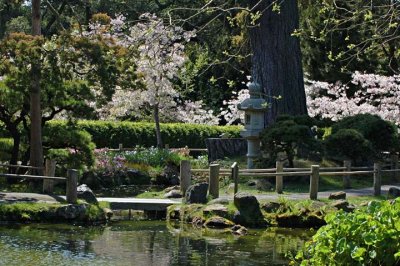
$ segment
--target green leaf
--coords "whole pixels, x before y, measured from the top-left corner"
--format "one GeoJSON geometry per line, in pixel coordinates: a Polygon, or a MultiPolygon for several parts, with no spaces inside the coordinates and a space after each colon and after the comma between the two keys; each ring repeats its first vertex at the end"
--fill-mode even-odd
{"type": "Polygon", "coordinates": [[[356,246],[351,253],[351,257],[356,260],[359,261],[360,261],[364,260],[363,256],[366,251],[366,249],[365,248],[356,246]]]}

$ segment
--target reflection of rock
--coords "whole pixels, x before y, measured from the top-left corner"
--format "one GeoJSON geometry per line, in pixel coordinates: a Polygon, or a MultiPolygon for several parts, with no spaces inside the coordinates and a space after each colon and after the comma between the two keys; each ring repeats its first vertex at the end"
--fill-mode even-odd
{"type": "Polygon", "coordinates": [[[390,199],[394,199],[395,198],[400,197],[400,189],[396,187],[390,187],[388,193],[387,197],[390,199]]]}
{"type": "Polygon", "coordinates": [[[332,205],[332,207],[334,207],[340,210],[342,210],[346,212],[350,212],[354,211],[355,207],[354,205],[350,204],[345,200],[339,200],[335,202],[332,205]]]}
{"type": "Polygon", "coordinates": [[[203,211],[204,215],[210,215],[212,214],[224,217],[227,217],[228,213],[228,209],[226,206],[219,204],[213,204],[205,207],[203,211]]]}
{"type": "Polygon", "coordinates": [[[238,225],[234,225],[231,229],[232,233],[236,235],[240,235],[242,236],[247,234],[248,232],[248,231],[244,226],[238,225]]]}
{"type": "Polygon", "coordinates": [[[181,206],[172,205],[167,208],[167,220],[180,220],[181,218],[181,206]]]}
{"type": "Polygon", "coordinates": [[[218,216],[213,216],[205,221],[204,225],[205,227],[209,227],[224,228],[231,227],[235,224],[233,222],[222,217],[218,216]]]}
{"type": "Polygon", "coordinates": [[[256,197],[248,193],[238,192],[240,193],[235,194],[234,199],[234,204],[238,210],[235,214],[233,218],[234,222],[241,225],[253,227],[264,226],[267,224],[266,223],[260,209],[259,203],[256,197]]]}
{"type": "Polygon", "coordinates": [[[207,201],[207,195],[208,187],[208,183],[197,183],[199,184],[192,185],[187,189],[185,197],[186,197],[186,203],[190,204],[197,203],[206,203],[207,201]]]}
{"type": "Polygon", "coordinates": [[[67,220],[73,220],[77,219],[82,220],[85,218],[86,214],[86,209],[87,211],[88,205],[86,204],[82,204],[76,205],[71,204],[57,208],[57,214],[67,220]]]}
{"type": "Polygon", "coordinates": [[[77,195],[79,199],[83,199],[84,200],[88,203],[94,204],[98,204],[97,198],[96,197],[92,190],[85,184],[83,184],[77,187],[77,195]]]}
{"type": "Polygon", "coordinates": [[[335,192],[330,194],[329,197],[329,199],[336,200],[342,199],[346,199],[346,193],[343,191],[338,191],[340,192],[335,192]]]}

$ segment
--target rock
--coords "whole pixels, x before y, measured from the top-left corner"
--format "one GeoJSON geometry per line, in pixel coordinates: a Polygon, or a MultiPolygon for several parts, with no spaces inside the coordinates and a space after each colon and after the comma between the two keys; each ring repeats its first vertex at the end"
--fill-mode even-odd
{"type": "Polygon", "coordinates": [[[163,169],[162,173],[161,174],[156,176],[156,178],[155,183],[159,185],[173,186],[178,185],[180,184],[179,173],[179,166],[177,166],[171,163],[168,163],[163,169]]]}
{"type": "Polygon", "coordinates": [[[335,202],[332,205],[332,207],[334,207],[340,210],[342,210],[346,212],[350,212],[354,211],[355,207],[355,206],[350,204],[345,200],[339,200],[335,202]]]}
{"type": "Polygon", "coordinates": [[[82,199],[91,204],[98,204],[97,198],[96,197],[92,190],[85,184],[83,184],[77,187],[77,195],[78,199],[82,199]]]}
{"type": "Polygon", "coordinates": [[[88,186],[93,188],[96,189],[100,188],[100,184],[99,184],[97,175],[92,171],[87,171],[89,172],[84,172],[81,179],[80,183],[83,184],[87,184],[88,186]]]}
{"type": "Polygon", "coordinates": [[[213,204],[205,207],[203,211],[204,215],[208,215],[212,214],[224,217],[227,217],[228,213],[228,209],[226,206],[219,204],[213,204]]]}
{"type": "Polygon", "coordinates": [[[256,180],[250,180],[247,182],[247,186],[253,187],[256,186],[257,183],[256,180]]]}
{"type": "Polygon", "coordinates": [[[180,190],[172,190],[168,192],[169,193],[164,194],[164,198],[182,198],[182,194],[180,190]]]}
{"type": "Polygon", "coordinates": [[[400,197],[400,189],[396,187],[390,187],[388,191],[387,197],[388,199],[392,199],[400,197]]]}
{"type": "Polygon", "coordinates": [[[57,208],[57,214],[67,220],[73,220],[77,219],[78,220],[82,220],[85,218],[86,214],[86,210],[88,206],[88,204],[80,204],[78,205],[71,204],[57,208]]]}
{"type": "Polygon", "coordinates": [[[207,227],[211,227],[224,228],[231,227],[235,224],[233,222],[222,217],[218,216],[213,216],[205,221],[204,226],[207,227]]]}
{"type": "Polygon", "coordinates": [[[247,235],[248,231],[244,226],[238,225],[234,225],[231,229],[232,233],[235,235],[239,235],[244,236],[242,235],[247,235]]]}
{"type": "Polygon", "coordinates": [[[146,174],[138,170],[134,169],[128,169],[126,172],[127,180],[128,178],[129,182],[125,182],[123,183],[128,183],[134,185],[145,185],[150,184],[150,180],[151,178],[146,174]]]}
{"type": "Polygon", "coordinates": [[[315,214],[317,213],[312,213],[308,210],[304,209],[302,210],[301,210],[300,214],[290,213],[281,214],[276,216],[276,223],[277,221],[279,227],[294,228],[318,228],[324,225],[326,225],[326,223],[322,216],[315,214]]]}
{"type": "Polygon", "coordinates": [[[207,202],[207,195],[208,187],[208,183],[197,183],[199,184],[192,185],[187,189],[185,197],[186,201],[187,204],[200,203],[204,204],[205,203],[207,202]]]}
{"type": "Polygon", "coordinates": [[[261,212],[259,203],[256,197],[248,193],[238,192],[240,193],[235,194],[234,199],[234,204],[238,210],[235,214],[233,221],[238,224],[246,226],[255,227],[263,226],[267,225],[261,212]]]}
{"type": "Polygon", "coordinates": [[[346,193],[343,191],[338,191],[340,192],[335,192],[330,194],[329,197],[329,199],[333,200],[346,199],[346,193]]]}
{"type": "Polygon", "coordinates": [[[113,214],[114,214],[112,210],[108,208],[103,208],[103,210],[108,220],[110,220],[112,218],[113,214]]]}
{"type": "Polygon", "coordinates": [[[281,204],[277,202],[269,202],[265,204],[261,207],[265,212],[270,213],[275,213],[281,206],[281,204]]]}
{"type": "Polygon", "coordinates": [[[262,191],[270,191],[273,186],[272,185],[268,180],[264,179],[257,179],[256,182],[256,189],[262,191]]]}
{"type": "Polygon", "coordinates": [[[216,199],[214,199],[209,202],[210,206],[212,204],[220,204],[225,205],[229,204],[229,200],[228,199],[218,198],[216,199]]]}

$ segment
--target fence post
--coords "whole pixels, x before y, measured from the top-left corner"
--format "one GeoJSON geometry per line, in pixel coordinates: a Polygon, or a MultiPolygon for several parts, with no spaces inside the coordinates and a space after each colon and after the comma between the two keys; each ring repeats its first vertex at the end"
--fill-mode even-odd
{"type": "Polygon", "coordinates": [[[381,194],[381,164],[379,163],[374,163],[374,178],[373,182],[374,192],[374,196],[380,196],[381,194]]]}
{"type": "Polygon", "coordinates": [[[67,202],[71,204],[75,204],[77,201],[77,187],[78,171],[74,169],[68,169],[67,172],[67,179],[66,196],[67,202]]]}
{"type": "MultiPolygon", "coordinates": [[[[395,154],[394,154],[392,155],[391,156],[391,168],[392,170],[399,169],[399,155],[395,154]]],[[[392,175],[393,180],[396,181],[397,181],[398,176],[399,176],[398,172],[393,172],[392,175]]]]}
{"type": "Polygon", "coordinates": [[[209,194],[214,198],[218,198],[219,196],[219,177],[220,165],[218,164],[211,164],[209,168],[209,194]]]}
{"type": "Polygon", "coordinates": [[[123,145],[124,144],[120,143],[118,148],[120,152],[121,151],[123,150],[123,145]]]}
{"type": "MultiPolygon", "coordinates": [[[[55,176],[56,162],[55,160],[46,159],[45,164],[45,176],[49,176],[53,177],[55,176]]],[[[43,179],[43,193],[48,194],[52,194],[54,191],[54,180],[43,179]]]]}
{"type": "MultiPolygon", "coordinates": [[[[276,191],[278,194],[282,194],[283,192],[283,176],[278,176],[277,174],[276,179],[276,191]]],[[[276,161],[276,172],[283,172],[283,162],[281,161],[276,161]]]]}
{"type": "MultiPolygon", "coordinates": [[[[349,188],[351,187],[350,178],[350,176],[348,175],[344,175],[343,178],[343,187],[344,189],[349,188]]],[[[350,172],[351,170],[351,160],[346,160],[343,162],[343,166],[345,167],[344,171],[346,172],[350,172]]]]}
{"type": "Polygon", "coordinates": [[[234,162],[231,167],[231,172],[232,178],[234,182],[234,193],[235,195],[238,191],[238,182],[239,170],[237,162],[234,162]]]}
{"type": "Polygon", "coordinates": [[[310,199],[312,200],[316,200],[318,195],[319,176],[320,166],[318,165],[312,165],[311,167],[310,186],[310,199]]]}
{"type": "Polygon", "coordinates": [[[182,160],[180,164],[180,180],[181,190],[183,197],[185,197],[186,192],[188,188],[191,184],[191,166],[190,161],[186,160],[182,160]]]}

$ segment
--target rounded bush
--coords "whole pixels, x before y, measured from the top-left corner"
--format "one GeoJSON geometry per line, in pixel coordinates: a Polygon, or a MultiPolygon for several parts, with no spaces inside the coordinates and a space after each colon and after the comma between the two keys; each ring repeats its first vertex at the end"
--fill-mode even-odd
{"type": "Polygon", "coordinates": [[[350,159],[354,161],[364,160],[368,160],[374,158],[374,152],[371,143],[358,131],[354,129],[341,129],[335,133],[328,136],[325,140],[326,153],[329,158],[336,160],[350,159]]]}
{"type": "Polygon", "coordinates": [[[371,144],[373,148],[377,151],[392,151],[397,149],[397,140],[398,136],[397,129],[395,125],[389,122],[384,120],[377,115],[365,114],[358,114],[358,115],[347,117],[341,120],[332,127],[332,132],[333,134],[337,132],[342,129],[354,129],[361,133],[371,144]]]}

